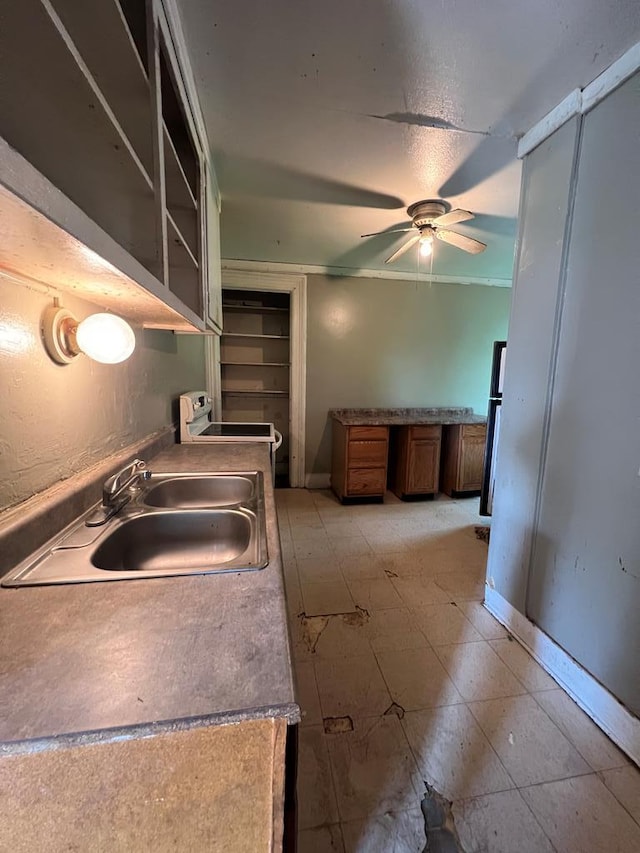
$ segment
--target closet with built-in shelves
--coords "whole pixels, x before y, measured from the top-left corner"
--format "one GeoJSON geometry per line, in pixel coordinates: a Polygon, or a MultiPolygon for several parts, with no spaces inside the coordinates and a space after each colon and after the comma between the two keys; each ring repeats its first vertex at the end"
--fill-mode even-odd
{"type": "Polygon", "coordinates": [[[275,427],[283,435],[283,443],[276,456],[276,485],[288,485],[289,477],[290,392],[290,297],[288,293],[280,293],[222,288],[223,329],[220,360],[221,378],[222,416],[224,421],[257,422],[273,422],[275,427]]]}

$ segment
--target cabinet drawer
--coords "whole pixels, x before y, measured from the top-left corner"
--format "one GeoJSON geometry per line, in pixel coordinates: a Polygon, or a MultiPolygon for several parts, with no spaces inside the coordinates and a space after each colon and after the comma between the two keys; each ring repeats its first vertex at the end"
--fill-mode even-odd
{"type": "Polygon", "coordinates": [[[471,437],[484,438],[486,435],[486,424],[466,424],[462,426],[462,433],[464,438],[473,438],[471,437]]]}
{"type": "Polygon", "coordinates": [[[410,427],[411,435],[411,439],[437,439],[441,437],[442,426],[438,424],[434,424],[432,425],[415,425],[410,427]]]}
{"type": "Polygon", "coordinates": [[[377,495],[384,494],[386,487],[386,468],[370,468],[368,469],[357,469],[349,470],[347,478],[347,493],[349,496],[362,495],[377,495]]]}
{"type": "Polygon", "coordinates": [[[387,461],[388,445],[386,441],[349,441],[348,446],[348,468],[377,467],[379,466],[386,467],[387,461]]]}
{"type": "Polygon", "coordinates": [[[352,426],[348,428],[349,440],[386,440],[388,436],[388,426],[373,426],[352,426]]]}

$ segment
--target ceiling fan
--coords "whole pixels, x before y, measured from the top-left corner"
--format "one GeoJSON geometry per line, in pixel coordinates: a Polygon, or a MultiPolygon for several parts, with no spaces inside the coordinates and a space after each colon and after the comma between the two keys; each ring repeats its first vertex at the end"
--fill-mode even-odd
{"type": "Polygon", "coordinates": [[[468,211],[457,209],[447,211],[448,204],[439,200],[423,200],[410,205],[407,209],[407,214],[412,220],[409,227],[362,235],[362,237],[371,237],[380,234],[410,232],[416,230],[418,231],[387,259],[385,263],[392,263],[414,245],[419,242],[421,255],[428,256],[432,253],[434,238],[450,244],[469,253],[476,254],[485,250],[486,244],[469,237],[447,229],[443,227],[475,218],[474,214],[468,211]]]}

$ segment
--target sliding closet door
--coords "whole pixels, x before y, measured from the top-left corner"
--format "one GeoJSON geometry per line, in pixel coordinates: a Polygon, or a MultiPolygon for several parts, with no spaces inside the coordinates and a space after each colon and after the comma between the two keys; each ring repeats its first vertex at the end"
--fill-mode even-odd
{"type": "Polygon", "coordinates": [[[640,75],[628,81],[584,117],[574,212],[568,255],[566,287],[554,381],[549,436],[529,582],[527,614],[637,715],[640,709],[640,441],[640,75]]]}

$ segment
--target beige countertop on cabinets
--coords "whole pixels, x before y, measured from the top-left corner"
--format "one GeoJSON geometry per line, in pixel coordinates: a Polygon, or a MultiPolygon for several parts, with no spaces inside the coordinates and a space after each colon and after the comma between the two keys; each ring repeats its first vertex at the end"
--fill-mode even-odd
{"type": "Polygon", "coordinates": [[[472,409],[467,407],[416,407],[414,408],[358,408],[336,409],[329,411],[329,416],[346,426],[388,425],[393,426],[432,424],[450,425],[455,424],[486,424],[486,417],[474,414],[472,409]]]}
{"type": "Polygon", "coordinates": [[[262,571],[19,588],[0,590],[0,752],[7,754],[48,748],[52,741],[72,743],[147,735],[241,720],[278,717],[297,723],[300,714],[294,691],[279,540],[267,445],[245,443],[199,446],[175,445],[149,460],[149,467],[156,472],[180,472],[260,470],[264,473],[269,565],[262,571]]]}
{"type": "Polygon", "coordinates": [[[16,853],[87,851],[95,853],[129,853],[133,851],[210,851],[216,853],[269,853],[280,848],[282,836],[282,804],[286,721],[281,719],[250,720],[237,724],[218,725],[127,741],[79,745],[4,757],[0,761],[0,850],[16,853]]]}

